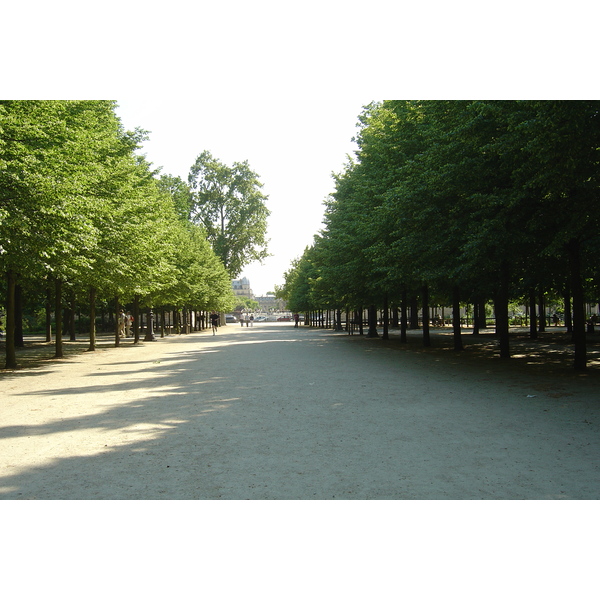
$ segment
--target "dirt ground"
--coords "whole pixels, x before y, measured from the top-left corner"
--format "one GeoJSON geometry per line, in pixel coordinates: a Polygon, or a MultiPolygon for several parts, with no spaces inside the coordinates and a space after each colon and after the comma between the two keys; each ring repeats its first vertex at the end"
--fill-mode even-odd
{"type": "Polygon", "coordinates": [[[526,355],[518,351],[533,343],[517,335],[513,344],[517,357],[508,361],[492,358],[495,342],[491,336],[482,339],[463,353],[450,351],[451,334],[434,331],[434,348],[423,348],[418,333],[413,331],[408,344],[400,345],[395,332],[388,341],[278,323],[267,323],[248,328],[228,324],[214,336],[209,332],[173,336],[133,346],[129,340],[117,349],[107,337],[96,353],[82,352],[86,342],[64,344],[72,350],[64,360],[44,360],[40,353],[51,351],[44,343],[34,344],[22,370],[0,372],[0,499],[297,499],[463,500],[468,499],[598,499],[600,495],[600,405],[595,349],[590,351],[592,370],[584,376],[572,372],[567,346],[543,338],[534,345],[540,352],[526,355]]]}

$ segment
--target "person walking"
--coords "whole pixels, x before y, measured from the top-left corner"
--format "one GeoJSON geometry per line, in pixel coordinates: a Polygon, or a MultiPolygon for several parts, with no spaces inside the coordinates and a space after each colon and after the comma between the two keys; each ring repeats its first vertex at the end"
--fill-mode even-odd
{"type": "Polygon", "coordinates": [[[215,312],[213,312],[210,317],[212,327],[213,335],[216,335],[217,328],[219,323],[219,315],[215,312]]]}
{"type": "Polygon", "coordinates": [[[300,318],[298,313],[296,313],[295,315],[294,313],[294,317],[295,327],[297,328],[299,325],[299,318],[300,318]]]}

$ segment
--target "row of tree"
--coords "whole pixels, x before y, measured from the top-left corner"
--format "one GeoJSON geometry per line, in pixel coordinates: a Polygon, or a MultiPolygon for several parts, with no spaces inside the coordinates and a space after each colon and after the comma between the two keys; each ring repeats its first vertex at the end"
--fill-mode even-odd
{"type": "MultiPolygon", "coordinates": [[[[210,155],[203,153],[191,170],[189,183],[169,175],[160,175],[138,152],[147,135],[143,130],[125,131],[116,113],[115,101],[0,101],[0,268],[5,282],[4,303],[6,314],[6,368],[16,368],[15,333],[18,328],[18,304],[23,295],[37,299],[43,307],[50,287],[55,300],[56,356],[62,356],[61,311],[66,296],[88,303],[90,315],[90,350],[95,348],[95,305],[98,300],[111,300],[116,314],[127,301],[143,307],[173,306],[199,310],[230,311],[234,301],[230,283],[238,268],[255,255],[246,246],[230,250],[225,243],[215,243],[226,235],[227,209],[222,210],[220,237],[207,226],[205,194],[201,191],[203,175],[196,167],[210,155]]],[[[245,173],[230,174],[229,201],[244,204],[244,194],[256,198],[260,183],[244,162],[245,173]]],[[[213,189],[211,199],[219,203],[218,192],[213,189]]],[[[265,207],[260,216],[265,221],[268,214],[265,207]]],[[[263,209],[265,197],[259,194],[263,209]]]]}
{"type": "Polygon", "coordinates": [[[335,190],[326,203],[325,227],[286,275],[282,293],[292,311],[309,311],[322,308],[401,307],[403,316],[407,305],[419,300],[423,313],[424,341],[428,344],[428,305],[454,306],[455,349],[462,349],[459,315],[461,302],[477,306],[493,301],[501,357],[510,357],[508,306],[511,301],[531,304],[533,316],[549,292],[564,298],[565,317],[573,333],[575,369],[586,369],[586,338],[584,302],[598,300],[598,250],[600,246],[600,213],[598,209],[600,142],[600,101],[385,101],[367,106],[359,117],[358,150],[335,180],[335,190]]]}

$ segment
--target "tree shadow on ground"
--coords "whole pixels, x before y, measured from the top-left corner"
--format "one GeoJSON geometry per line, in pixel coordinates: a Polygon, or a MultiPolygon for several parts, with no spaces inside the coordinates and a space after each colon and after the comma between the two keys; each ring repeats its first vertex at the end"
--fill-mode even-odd
{"type": "Polygon", "coordinates": [[[600,378],[600,336],[588,334],[587,357],[588,369],[584,372],[576,372],[573,366],[573,346],[570,335],[562,328],[538,334],[538,339],[530,339],[528,333],[521,329],[511,330],[510,339],[511,358],[502,360],[499,356],[499,338],[492,331],[475,335],[466,332],[462,334],[463,351],[454,350],[453,334],[451,329],[434,328],[430,332],[431,346],[423,346],[423,334],[421,330],[409,330],[406,343],[400,342],[400,330],[391,330],[389,340],[383,340],[380,333],[380,338],[368,338],[364,336],[348,336],[349,339],[368,341],[402,351],[431,356],[433,360],[442,358],[452,364],[470,364],[474,367],[492,369],[498,372],[507,371],[514,373],[520,372],[542,377],[558,376],[564,378],[578,379],[582,377],[596,379],[600,378]]]}

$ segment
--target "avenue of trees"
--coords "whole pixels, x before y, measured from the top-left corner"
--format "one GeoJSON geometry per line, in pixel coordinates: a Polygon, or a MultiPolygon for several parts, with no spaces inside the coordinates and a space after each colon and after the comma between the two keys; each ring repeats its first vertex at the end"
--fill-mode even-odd
{"type": "Polygon", "coordinates": [[[575,369],[586,369],[586,325],[585,302],[597,302],[600,237],[599,193],[600,101],[384,101],[367,106],[359,118],[358,149],[340,174],[335,175],[335,189],[327,203],[323,229],[285,276],[285,284],[280,292],[292,311],[351,310],[397,308],[404,341],[409,307],[419,305],[423,311],[423,343],[429,344],[429,305],[453,306],[454,348],[462,350],[459,305],[472,304],[477,324],[486,302],[493,304],[501,358],[510,358],[508,303],[517,302],[531,307],[531,337],[536,335],[536,314],[543,314],[546,299],[559,298],[564,307],[564,319],[573,336],[575,369]]]}
{"type": "MultiPolygon", "coordinates": [[[[212,244],[206,222],[196,218],[196,199],[189,185],[177,177],[158,174],[144,158],[136,153],[145,138],[143,130],[125,131],[115,113],[116,103],[112,101],[0,101],[0,270],[4,284],[0,301],[4,308],[2,327],[6,336],[6,368],[17,367],[16,348],[22,338],[22,308],[24,303],[44,308],[55,316],[56,356],[62,357],[62,314],[66,307],[84,306],[89,317],[90,351],[95,347],[96,306],[104,302],[116,316],[126,303],[134,307],[137,342],[140,311],[168,307],[172,310],[229,311],[234,303],[231,285],[233,257],[228,265],[223,263],[221,246],[212,244]]],[[[115,343],[119,344],[119,333],[115,330],[115,343]]]]}

